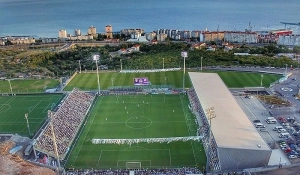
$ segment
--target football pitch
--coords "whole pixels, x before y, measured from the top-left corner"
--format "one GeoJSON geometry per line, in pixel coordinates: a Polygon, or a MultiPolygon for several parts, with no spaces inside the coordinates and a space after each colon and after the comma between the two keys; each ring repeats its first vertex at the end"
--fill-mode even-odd
{"type": "MultiPolygon", "coordinates": [[[[171,72],[164,72],[142,73],[123,73],[111,72],[99,73],[100,85],[100,89],[106,90],[111,87],[122,86],[133,86],[133,79],[139,77],[147,77],[152,85],[172,85],[178,88],[182,88],[183,76],[183,71],[173,71],[171,72]]],[[[261,86],[261,79],[262,81],[262,86],[269,87],[270,83],[274,82],[282,77],[282,75],[270,74],[263,74],[263,79],[260,73],[246,72],[224,71],[203,71],[203,73],[217,73],[229,88],[257,87],[261,86]]],[[[75,87],[84,90],[96,90],[98,85],[97,82],[97,77],[96,73],[82,73],[76,75],[65,88],[66,91],[71,91],[75,87]]],[[[191,87],[191,83],[189,79],[188,73],[186,73],[185,80],[185,87],[191,87]]]]}
{"type": "Polygon", "coordinates": [[[5,96],[0,96],[0,133],[7,133],[14,134],[16,133],[23,136],[30,136],[25,117],[26,112],[28,115],[28,122],[30,127],[31,137],[33,136],[45,121],[47,117],[47,111],[52,109],[61,99],[63,95],[56,95],[53,94],[49,95],[27,95],[5,96]]]}
{"type": "Polygon", "coordinates": [[[0,81],[0,94],[3,93],[11,93],[11,89],[12,90],[12,93],[31,93],[44,92],[45,90],[46,89],[53,88],[59,85],[59,80],[57,79],[28,79],[30,80],[24,79],[26,80],[10,80],[10,82],[8,81],[0,81]],[[10,87],[11,84],[11,88],[10,87]]]}
{"type": "Polygon", "coordinates": [[[205,166],[206,159],[202,144],[198,141],[187,141],[185,142],[179,141],[167,143],[135,143],[130,145],[124,144],[92,144],[91,139],[130,139],[153,138],[160,138],[181,137],[196,136],[197,125],[195,122],[195,118],[189,110],[188,106],[189,102],[187,96],[181,95],[129,95],[117,96],[102,96],[98,98],[91,112],[75,147],[69,151],[71,151],[67,164],[67,168],[92,168],[105,169],[109,168],[116,169],[122,169],[131,167],[140,168],[164,168],[191,167],[201,167],[205,166]]]}

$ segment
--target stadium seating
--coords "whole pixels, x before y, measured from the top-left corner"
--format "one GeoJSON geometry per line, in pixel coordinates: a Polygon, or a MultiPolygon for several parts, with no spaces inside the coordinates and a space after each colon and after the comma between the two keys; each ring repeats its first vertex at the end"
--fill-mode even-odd
{"type": "Polygon", "coordinates": [[[217,147],[212,134],[210,137],[209,131],[210,133],[209,125],[208,121],[203,110],[200,102],[194,89],[192,88],[191,88],[187,91],[189,99],[192,111],[197,115],[195,116],[199,116],[201,121],[203,125],[200,129],[199,131],[200,133],[199,134],[203,136],[203,139],[202,139],[204,147],[208,153],[209,155],[209,165],[211,170],[216,171],[220,169],[219,159],[218,156],[217,151],[217,147]]]}
{"type": "Polygon", "coordinates": [[[173,175],[192,174],[202,174],[200,170],[196,168],[182,167],[184,168],[165,169],[147,169],[129,170],[125,170],[127,169],[121,170],[100,170],[90,169],[72,170],[67,172],[66,174],[69,175],[95,175],[93,174],[102,175],[129,175],[130,173],[130,171],[134,171],[134,174],[137,175],[173,175]]]}
{"type": "MultiPolygon", "coordinates": [[[[76,135],[78,130],[86,115],[94,99],[93,95],[83,92],[75,88],[68,96],[61,106],[59,108],[53,115],[52,122],[56,139],[58,152],[59,156],[62,157],[67,153],[69,147],[76,135]]],[[[48,123],[36,140],[34,147],[38,150],[47,154],[47,153],[51,155],[55,155],[50,124],[48,123]]]]}

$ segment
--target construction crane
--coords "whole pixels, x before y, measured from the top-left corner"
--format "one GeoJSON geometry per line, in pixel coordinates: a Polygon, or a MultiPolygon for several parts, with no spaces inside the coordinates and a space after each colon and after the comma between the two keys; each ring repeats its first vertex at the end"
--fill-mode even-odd
{"type": "Polygon", "coordinates": [[[285,25],[285,29],[286,27],[286,25],[293,25],[300,26],[300,21],[299,23],[295,23],[285,22],[279,22],[285,25]]]}

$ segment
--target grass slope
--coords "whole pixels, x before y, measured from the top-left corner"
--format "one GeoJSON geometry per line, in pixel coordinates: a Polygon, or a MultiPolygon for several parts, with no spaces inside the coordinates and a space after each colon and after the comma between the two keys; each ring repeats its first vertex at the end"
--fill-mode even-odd
{"type": "MultiPolygon", "coordinates": [[[[177,71],[175,72],[166,72],[144,73],[118,73],[114,72],[108,73],[99,73],[100,81],[100,89],[108,89],[108,87],[117,86],[133,86],[133,78],[140,77],[148,77],[149,81],[154,85],[173,85],[178,88],[182,88],[183,71],[177,71]]],[[[218,73],[226,85],[230,88],[255,87],[260,86],[261,78],[261,74],[259,73],[242,72],[226,71],[203,71],[206,72],[213,72],[218,73]]],[[[96,90],[98,86],[97,85],[97,78],[96,73],[84,73],[80,74],[77,74],[71,82],[67,86],[64,90],[69,91],[75,87],[79,88],[83,90],[96,90]]],[[[263,79],[263,86],[268,87],[273,82],[277,80],[281,77],[280,75],[268,74],[264,74],[263,79]]],[[[186,88],[191,86],[187,72],[186,75],[185,82],[186,88]]]]}
{"type": "Polygon", "coordinates": [[[47,116],[47,110],[50,110],[53,103],[56,104],[61,100],[62,95],[19,95],[15,96],[0,96],[0,133],[16,133],[23,136],[29,136],[29,134],[25,118],[25,113],[28,113],[28,119],[30,127],[31,133],[35,133],[41,126],[47,116]]]}
{"type": "Polygon", "coordinates": [[[187,108],[188,100],[187,96],[173,95],[143,95],[127,96],[123,96],[103,96],[99,98],[79,139],[78,142],[73,150],[67,163],[67,167],[82,168],[96,168],[104,169],[111,168],[115,169],[120,168],[126,168],[126,162],[141,162],[143,168],[172,167],[193,167],[197,166],[201,167],[205,165],[206,158],[202,148],[202,144],[196,141],[164,143],[143,143],[128,145],[106,144],[92,144],[90,140],[95,138],[100,139],[122,139],[145,138],[158,138],[175,137],[196,136],[196,126],[194,117],[187,108]]]}
{"type": "MultiPolygon", "coordinates": [[[[44,92],[45,90],[45,88],[53,88],[59,85],[59,80],[55,79],[43,79],[35,80],[37,79],[34,79],[30,80],[12,80],[10,81],[13,92],[14,93],[27,93],[44,92]]],[[[10,87],[8,81],[0,81],[0,93],[11,93],[10,87]]]]}

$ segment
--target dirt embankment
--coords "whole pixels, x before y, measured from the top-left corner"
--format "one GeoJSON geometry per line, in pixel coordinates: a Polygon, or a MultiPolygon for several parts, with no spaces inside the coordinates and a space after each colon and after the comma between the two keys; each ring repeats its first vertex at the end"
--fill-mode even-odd
{"type": "Polygon", "coordinates": [[[37,166],[30,163],[24,160],[23,161],[22,155],[14,154],[15,155],[9,154],[9,150],[15,146],[14,142],[7,141],[9,142],[0,143],[0,174],[11,175],[53,175],[57,174],[53,171],[47,168],[37,166]]]}

